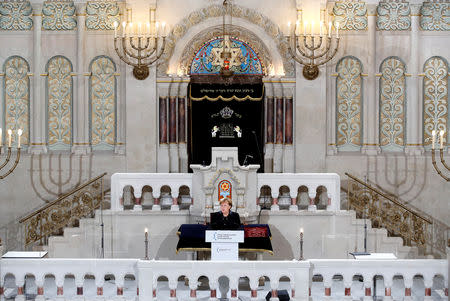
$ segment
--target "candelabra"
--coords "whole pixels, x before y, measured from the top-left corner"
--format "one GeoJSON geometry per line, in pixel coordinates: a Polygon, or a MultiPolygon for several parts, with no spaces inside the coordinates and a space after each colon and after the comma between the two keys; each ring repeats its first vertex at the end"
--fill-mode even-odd
{"type": "Polygon", "coordinates": [[[299,259],[300,261],[304,260],[303,251],[303,229],[300,229],[300,255],[299,259]]]}
{"type": "MultiPolygon", "coordinates": [[[[1,175],[0,176],[0,181],[8,176],[14,171],[18,164],[20,160],[20,149],[21,151],[20,143],[20,139],[23,132],[20,128],[17,133],[18,135],[18,142],[16,160],[15,160],[13,165],[5,174],[1,175]]],[[[10,128],[8,131],[8,151],[7,156],[5,160],[0,166],[0,171],[8,164],[11,158],[12,149],[11,145],[12,135],[12,131],[10,128]]],[[[0,127],[0,154],[1,156],[2,146],[2,130],[0,127]]]]}
{"type": "Polygon", "coordinates": [[[143,29],[142,23],[138,23],[135,27],[132,22],[123,22],[121,28],[121,37],[119,37],[119,22],[114,22],[114,46],[116,52],[122,61],[133,67],[133,74],[136,79],[143,80],[147,78],[149,74],[149,70],[148,66],[152,64],[158,60],[164,52],[166,41],[167,30],[164,22],[160,24],[154,20],[154,10],[151,10],[150,21],[143,29]]]}
{"type": "MultiPolygon", "coordinates": [[[[444,179],[448,182],[450,181],[450,177],[445,176],[443,173],[438,167],[436,162],[435,153],[436,132],[434,129],[432,132],[432,164],[437,173],[444,179]]],[[[443,152],[444,154],[444,133],[445,133],[442,129],[439,134],[440,134],[440,150],[439,148],[440,154],[440,159],[442,164],[447,171],[450,171],[450,168],[446,163],[444,159],[443,152]]]]}
{"type": "Polygon", "coordinates": [[[297,21],[293,27],[289,22],[288,25],[288,32],[287,37],[289,50],[294,60],[303,65],[303,76],[309,80],[313,80],[317,78],[319,74],[318,66],[325,64],[335,56],[339,46],[339,22],[334,23],[335,34],[332,33],[333,26],[332,22],[329,22],[328,31],[326,34],[324,31],[324,23],[320,21],[319,34],[315,34],[314,29],[314,22],[311,22],[310,28],[308,30],[308,22],[303,22],[303,32],[301,34],[300,21],[297,21]]]}
{"type": "Polygon", "coordinates": [[[148,253],[148,230],[149,229],[145,228],[145,237],[144,241],[145,247],[145,255],[144,259],[147,260],[149,260],[148,253]]]}

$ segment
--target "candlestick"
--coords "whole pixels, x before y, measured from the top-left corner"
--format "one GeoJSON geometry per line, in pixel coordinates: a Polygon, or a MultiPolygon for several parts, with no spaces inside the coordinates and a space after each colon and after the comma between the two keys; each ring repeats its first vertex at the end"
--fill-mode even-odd
{"type": "Polygon", "coordinates": [[[306,35],[306,31],[307,23],[309,23],[305,20],[303,28],[303,33],[304,37],[306,35]]]}
{"type": "Polygon", "coordinates": [[[149,260],[148,253],[148,230],[149,229],[145,228],[145,241],[144,239],[145,247],[145,260],[149,260]]]}
{"type": "Polygon", "coordinates": [[[291,30],[291,22],[289,21],[287,25],[287,36],[291,35],[290,34],[290,30],[291,32],[290,28],[291,30]]]}
{"type": "Polygon", "coordinates": [[[435,148],[436,133],[436,132],[434,129],[432,132],[432,150],[436,149],[435,148]]]}
{"type": "Polygon", "coordinates": [[[18,132],[18,149],[20,149],[20,146],[21,136],[23,132],[22,129],[19,129],[18,132]]]}
{"type": "Polygon", "coordinates": [[[128,23],[124,22],[122,24],[122,37],[125,37],[126,32],[126,28],[127,24],[128,23]]]}
{"type": "Polygon", "coordinates": [[[297,20],[295,26],[294,34],[296,35],[300,35],[301,30],[300,21],[301,20],[297,20]]]}
{"type": "Polygon", "coordinates": [[[155,25],[155,36],[156,38],[159,34],[159,22],[156,22],[155,25]]]}
{"type": "Polygon", "coordinates": [[[2,145],[2,128],[0,128],[0,148],[2,145]]]}
{"type": "Polygon", "coordinates": [[[440,133],[440,149],[443,149],[444,141],[444,130],[441,130],[440,133]]]}
{"type": "Polygon", "coordinates": [[[114,23],[114,38],[117,38],[117,33],[118,23],[116,20],[114,23]]]}
{"type": "Polygon", "coordinates": [[[8,133],[9,137],[8,147],[11,147],[12,131],[11,129],[8,129],[8,133]]]}
{"type": "Polygon", "coordinates": [[[147,26],[146,35],[150,36],[151,35],[150,24],[151,23],[147,22],[147,26]]]}
{"type": "Polygon", "coordinates": [[[310,31],[311,35],[314,35],[314,21],[311,22],[311,26],[310,30],[311,32],[310,31]]]}
{"type": "Polygon", "coordinates": [[[162,33],[161,31],[162,36],[166,36],[166,29],[165,31],[166,23],[164,22],[163,21],[161,25],[161,29],[162,33]]]}
{"type": "Polygon", "coordinates": [[[303,228],[300,228],[300,256],[299,260],[304,260],[303,253],[303,228]]]}
{"type": "Polygon", "coordinates": [[[320,24],[320,28],[319,33],[321,37],[323,34],[323,23],[321,20],[320,24]]]}
{"type": "Polygon", "coordinates": [[[332,26],[332,22],[330,20],[329,24],[328,35],[329,38],[331,38],[332,26]]]}
{"type": "Polygon", "coordinates": [[[138,36],[140,37],[142,34],[142,23],[139,23],[138,26],[138,36]]]}

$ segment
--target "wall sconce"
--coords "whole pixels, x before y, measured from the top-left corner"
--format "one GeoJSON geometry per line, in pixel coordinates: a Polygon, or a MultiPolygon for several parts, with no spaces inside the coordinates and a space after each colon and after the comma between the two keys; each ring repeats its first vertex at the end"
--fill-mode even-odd
{"type": "Polygon", "coordinates": [[[303,76],[309,80],[313,80],[317,78],[319,74],[318,66],[325,64],[335,56],[339,46],[339,24],[337,21],[334,25],[330,21],[327,28],[326,29],[323,20],[319,24],[319,33],[315,33],[315,25],[313,21],[311,22],[305,21],[301,25],[301,14],[293,27],[289,21],[287,35],[289,50],[294,60],[303,65],[303,76]],[[333,34],[333,27],[336,28],[333,34]]]}
{"type": "Polygon", "coordinates": [[[158,60],[164,52],[168,30],[165,22],[160,23],[155,21],[155,13],[156,9],[150,9],[150,22],[143,25],[142,23],[134,24],[131,22],[123,22],[121,28],[121,33],[119,32],[119,25],[116,21],[114,24],[114,46],[116,52],[122,61],[134,67],[133,72],[134,77],[139,80],[143,80],[147,78],[149,74],[149,69],[148,67],[158,60]]]}

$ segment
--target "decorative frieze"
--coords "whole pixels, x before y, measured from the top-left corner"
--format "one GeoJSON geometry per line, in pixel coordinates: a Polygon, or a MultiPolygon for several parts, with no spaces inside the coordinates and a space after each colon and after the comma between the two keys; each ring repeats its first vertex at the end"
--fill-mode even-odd
{"type": "Polygon", "coordinates": [[[431,31],[446,31],[450,30],[450,2],[427,2],[429,1],[423,3],[420,12],[421,16],[420,23],[422,30],[431,31]]]}
{"type": "Polygon", "coordinates": [[[380,69],[382,75],[380,79],[380,103],[379,138],[381,148],[385,151],[402,151],[405,144],[405,97],[406,91],[405,76],[406,68],[404,63],[397,57],[389,57],[382,62],[380,69]]]}
{"type": "Polygon", "coordinates": [[[89,1],[86,5],[86,28],[92,30],[114,30],[114,22],[120,23],[119,8],[118,3],[114,1],[89,1]]]}
{"type": "Polygon", "coordinates": [[[342,1],[336,2],[333,8],[333,12],[335,16],[334,21],[339,23],[339,29],[346,30],[366,30],[368,25],[367,16],[367,7],[365,2],[359,1],[342,1]]]}
{"type": "Polygon", "coordinates": [[[77,22],[75,12],[76,10],[73,1],[45,1],[43,4],[42,15],[42,28],[45,30],[55,31],[72,30],[76,28],[77,22]]]}
{"type": "Polygon", "coordinates": [[[337,127],[336,126],[337,136],[337,140],[336,144],[339,151],[359,151],[362,140],[362,85],[362,64],[357,58],[349,56],[341,59],[338,64],[336,70],[338,74],[336,85],[337,127]]]}
{"type": "MultiPolygon", "coordinates": [[[[4,129],[10,129],[16,134],[18,129],[22,129],[23,133],[21,139],[21,145],[28,145],[29,141],[29,123],[30,117],[29,113],[30,97],[30,83],[28,75],[29,70],[29,66],[27,62],[24,58],[17,56],[12,56],[5,61],[3,69],[4,71],[4,112],[4,129]]],[[[17,144],[17,135],[13,134],[12,137],[12,144],[14,148],[17,144]]]]}
{"type": "Polygon", "coordinates": [[[70,150],[72,142],[72,99],[73,83],[71,74],[72,72],[72,65],[68,59],[62,56],[55,56],[49,60],[46,71],[48,72],[47,81],[47,95],[48,137],[48,147],[52,150],[70,150]]]}
{"type": "Polygon", "coordinates": [[[117,97],[115,72],[116,68],[114,63],[109,57],[103,56],[95,57],[90,66],[91,75],[89,84],[90,98],[90,129],[91,145],[94,150],[113,150],[116,142],[116,97],[117,97]]]}
{"type": "Polygon", "coordinates": [[[425,146],[430,146],[432,142],[432,131],[435,130],[438,134],[441,129],[448,133],[448,125],[449,123],[448,116],[448,64],[442,57],[432,57],[426,61],[424,66],[423,99],[424,107],[423,111],[424,117],[423,142],[425,146]]]}
{"type": "Polygon", "coordinates": [[[411,19],[410,15],[411,11],[409,2],[399,1],[380,1],[377,10],[377,29],[382,30],[391,31],[406,30],[410,29],[411,23],[411,19]]]}
{"type": "Polygon", "coordinates": [[[33,26],[33,21],[31,16],[32,12],[32,7],[29,1],[5,1],[0,3],[0,30],[31,30],[33,26]]]}

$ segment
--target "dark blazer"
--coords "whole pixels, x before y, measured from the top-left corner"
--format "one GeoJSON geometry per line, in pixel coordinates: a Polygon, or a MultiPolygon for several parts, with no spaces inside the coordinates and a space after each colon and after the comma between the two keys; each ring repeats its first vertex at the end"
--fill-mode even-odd
{"type": "Polygon", "coordinates": [[[235,212],[230,211],[228,216],[224,217],[222,212],[220,210],[219,212],[215,212],[211,213],[211,228],[215,230],[232,230],[237,229],[241,226],[239,214],[235,212]]]}

